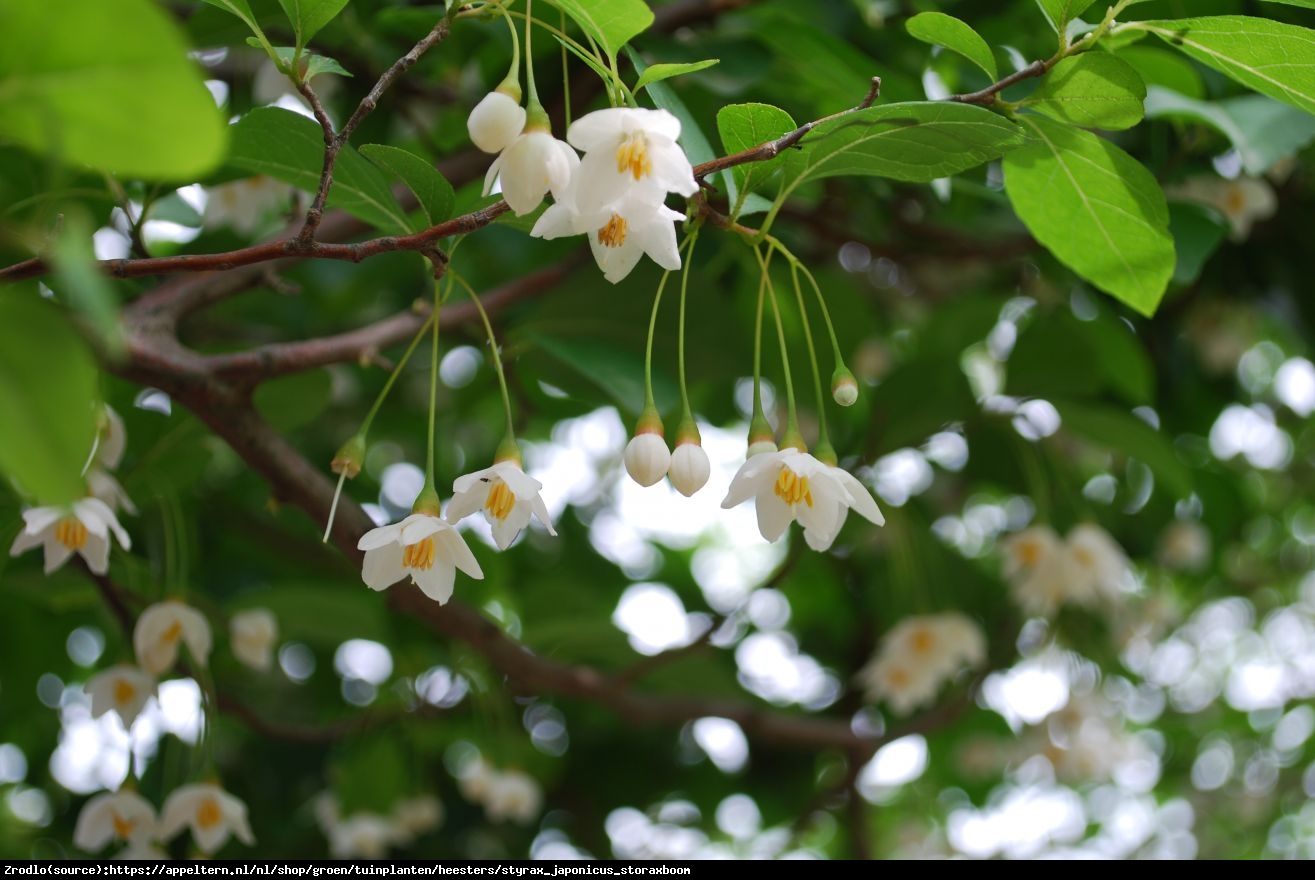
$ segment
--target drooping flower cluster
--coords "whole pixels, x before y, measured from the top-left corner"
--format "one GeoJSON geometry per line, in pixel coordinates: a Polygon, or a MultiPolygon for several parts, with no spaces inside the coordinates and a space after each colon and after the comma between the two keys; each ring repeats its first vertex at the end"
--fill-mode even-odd
{"type": "Polygon", "coordinates": [[[483,805],[490,821],[501,822],[509,819],[519,824],[527,824],[541,812],[543,795],[539,784],[529,775],[515,769],[497,770],[480,757],[476,757],[465,764],[458,772],[458,785],[466,800],[483,805]]]}
{"type": "Polygon", "coordinates": [[[961,671],[982,664],[986,658],[986,642],[980,626],[959,612],[909,617],[887,632],[878,651],[858,675],[868,699],[873,702],[886,701],[895,713],[903,715],[932,701],[944,685],[961,671]]]}
{"type": "Polygon", "coordinates": [[[335,859],[384,859],[392,847],[406,847],[415,839],[440,827],[444,818],[443,805],[434,795],[418,795],[399,800],[387,815],[364,811],[358,811],[343,817],[338,799],[328,791],[316,797],[313,807],[316,819],[329,844],[330,853],[335,859]]]}
{"type": "Polygon", "coordinates": [[[232,836],[248,846],[254,845],[255,839],[250,827],[245,804],[215,783],[183,785],[169,794],[158,817],[152,804],[129,787],[113,793],[101,793],[88,800],[79,814],[73,837],[75,846],[87,852],[98,852],[117,839],[128,845],[114,857],[120,859],[163,859],[169,857],[155,844],[169,841],[189,827],[198,849],[207,854],[216,853],[232,836]]]}
{"type": "Polygon", "coordinates": [[[1003,541],[1004,574],[1019,605],[1028,613],[1043,616],[1053,615],[1061,605],[1069,603],[1087,607],[1115,598],[1133,584],[1132,568],[1122,549],[1105,530],[1089,522],[1073,528],[1064,540],[1048,526],[1035,526],[1024,530],[1003,541]]]}

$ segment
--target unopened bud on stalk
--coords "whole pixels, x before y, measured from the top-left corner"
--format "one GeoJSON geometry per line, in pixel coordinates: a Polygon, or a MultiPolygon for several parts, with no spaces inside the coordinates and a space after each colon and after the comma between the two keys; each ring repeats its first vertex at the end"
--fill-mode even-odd
{"type": "Polygon", "coordinates": [[[707,454],[701,445],[701,438],[696,425],[691,421],[683,421],[677,433],[676,448],[671,458],[668,476],[673,486],[683,495],[690,497],[707,483],[710,475],[710,462],[707,454]]]}
{"type": "Polygon", "coordinates": [[[838,405],[847,407],[852,405],[857,401],[859,392],[858,385],[852,372],[843,365],[839,365],[833,373],[831,384],[833,398],[838,405]]]}
{"type": "Polygon", "coordinates": [[[479,102],[468,116],[467,126],[471,140],[479,149],[487,153],[501,153],[522,131],[526,121],[526,110],[520,106],[521,92],[519,84],[512,78],[508,78],[479,102]]]}
{"type": "Polygon", "coordinates": [[[331,462],[331,468],[332,472],[342,475],[348,479],[353,479],[358,476],[363,466],[363,461],[365,453],[365,436],[358,434],[347,441],[337,452],[331,462]]]}
{"type": "Polygon", "coordinates": [[[640,485],[646,487],[654,485],[667,474],[671,464],[671,454],[664,439],[664,432],[660,417],[654,409],[646,408],[638,421],[634,435],[624,450],[624,461],[628,474],[640,485]]]}

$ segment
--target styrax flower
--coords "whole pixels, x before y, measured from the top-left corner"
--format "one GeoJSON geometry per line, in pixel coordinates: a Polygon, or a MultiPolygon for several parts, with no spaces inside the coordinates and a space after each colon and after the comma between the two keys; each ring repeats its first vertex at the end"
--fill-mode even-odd
{"type": "Polygon", "coordinates": [[[277,639],[278,631],[277,619],[268,608],[255,608],[236,613],[230,620],[230,637],[233,653],[240,662],[253,669],[260,671],[268,670],[272,666],[273,652],[277,639]]]}
{"type": "Polygon", "coordinates": [[[858,675],[871,701],[886,700],[895,712],[902,714],[930,701],[944,683],[963,669],[980,665],[986,658],[986,640],[977,624],[963,614],[953,612],[910,617],[893,627],[885,637],[879,650],[858,675]]]}
{"type": "Polygon", "coordinates": [[[147,673],[158,676],[172,667],[177,658],[179,640],[184,642],[196,662],[205,666],[212,646],[212,639],[209,624],[200,612],[178,600],[167,600],[148,607],[139,617],[134,630],[133,641],[139,664],[147,673]]]}
{"type": "Polygon", "coordinates": [[[107,469],[116,469],[121,462],[126,448],[126,430],[122,419],[112,407],[105,405],[102,410],[98,426],[98,433],[94,461],[107,469]]]}
{"type": "Polygon", "coordinates": [[[413,513],[398,523],[373,529],[365,534],[358,543],[358,549],[365,551],[363,566],[363,581],[373,590],[383,590],[407,576],[428,596],[441,604],[445,603],[452,595],[457,567],[476,580],[483,578],[482,570],[463,538],[450,523],[431,513],[413,513]]]}
{"type": "Polygon", "coordinates": [[[98,852],[115,838],[134,843],[146,844],[155,837],[157,821],[155,811],[151,804],[135,791],[123,790],[115,793],[104,792],[89,799],[79,814],[73,835],[74,846],[87,852],[98,852]]]}
{"type": "Polygon", "coordinates": [[[525,131],[515,138],[492,163],[486,175],[484,190],[485,196],[491,192],[495,180],[499,180],[503,197],[516,215],[521,216],[533,212],[541,203],[545,194],[551,191],[555,199],[560,199],[566,191],[580,163],[579,158],[567,143],[553,137],[550,131],[528,126],[525,131]]]}
{"type": "Polygon", "coordinates": [[[164,803],[161,817],[159,838],[164,841],[173,838],[186,827],[190,827],[196,846],[207,854],[212,854],[226,843],[231,834],[248,847],[256,843],[248,821],[246,805],[214,783],[183,785],[171,793],[164,803]]]}
{"type": "Polygon", "coordinates": [[[628,442],[623,455],[625,466],[629,475],[640,485],[646,487],[654,485],[667,474],[671,463],[671,454],[661,433],[648,431],[639,432],[628,442]]]}
{"type": "Polygon", "coordinates": [[[637,195],[651,203],[660,203],[669,191],[688,197],[698,190],[688,157],[676,142],[681,130],[680,121],[668,111],[627,108],[613,108],[593,112],[579,118],[568,128],[567,141],[585,154],[577,178],[576,199],[582,210],[592,213],[625,197],[637,195]]]}
{"type": "Polygon", "coordinates": [[[499,549],[506,549],[529,523],[532,516],[538,518],[552,536],[556,535],[546,506],[540,495],[543,484],[526,474],[516,462],[504,459],[485,469],[459,477],[453,484],[453,495],[446,512],[446,519],[453,524],[481,509],[492,528],[493,537],[499,549]]]}
{"type": "Polygon", "coordinates": [[[150,698],[156,693],[157,687],[155,679],[136,667],[125,664],[120,664],[96,674],[84,685],[84,690],[91,698],[91,714],[94,719],[112,710],[119,715],[125,728],[130,728],[150,698]]]}
{"type": "Polygon", "coordinates": [[[523,131],[526,120],[526,110],[520,104],[518,95],[512,95],[501,87],[487,94],[472,110],[467,121],[467,126],[472,142],[481,150],[487,153],[500,153],[523,131]]]}
{"type": "Polygon", "coordinates": [[[82,556],[90,570],[99,575],[108,571],[109,537],[111,532],[125,550],[131,547],[130,538],[106,503],[96,498],[83,498],[68,506],[32,508],[23,512],[24,526],[11,547],[10,556],[16,556],[36,546],[44,547],[45,573],[49,574],[65,563],[74,552],[82,556]]]}
{"type": "Polygon", "coordinates": [[[690,497],[706,484],[711,472],[711,465],[707,454],[699,442],[692,441],[680,442],[672,454],[668,474],[671,484],[683,495],[690,497]]]}
{"type": "Polygon", "coordinates": [[[579,234],[588,234],[593,256],[608,282],[617,283],[630,273],[643,255],[647,254],[663,269],[676,270],[681,266],[674,223],[685,219],[684,215],[667,208],[659,202],[652,202],[632,194],[623,194],[616,201],[584,211],[577,200],[577,190],[585,178],[582,166],[571,186],[539,219],[531,231],[531,236],[552,239],[579,234]]]}
{"type": "Polygon", "coordinates": [[[86,478],[87,488],[91,496],[102,501],[113,511],[117,512],[121,510],[129,515],[135,515],[137,510],[133,502],[117,479],[107,471],[99,467],[93,466],[87,471],[86,478]]]}
{"type": "Polygon", "coordinates": [[[529,823],[539,812],[542,806],[542,791],[536,780],[520,770],[494,771],[483,801],[488,818],[496,822],[511,819],[521,824],[529,823]]]}

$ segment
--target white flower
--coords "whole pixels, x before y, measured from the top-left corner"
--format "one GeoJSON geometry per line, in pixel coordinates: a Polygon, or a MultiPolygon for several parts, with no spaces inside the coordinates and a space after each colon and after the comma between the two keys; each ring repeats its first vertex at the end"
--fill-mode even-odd
{"type": "Polygon", "coordinates": [[[86,476],[87,488],[91,495],[105,503],[111,510],[117,512],[121,510],[129,515],[135,515],[137,510],[133,502],[117,479],[108,472],[99,467],[93,466],[88,471],[86,476]]]}
{"type": "Polygon", "coordinates": [[[521,824],[529,823],[540,812],[542,804],[542,791],[537,782],[525,773],[515,770],[494,772],[483,801],[487,815],[492,821],[499,822],[509,819],[521,824]]]}
{"type": "Polygon", "coordinates": [[[1187,520],[1177,520],[1168,526],[1160,536],[1157,555],[1161,563],[1169,568],[1181,571],[1196,572],[1203,570],[1209,562],[1211,550],[1211,540],[1209,531],[1199,522],[1187,520]]]}
{"type": "Polygon", "coordinates": [[[1131,568],[1121,548],[1104,530],[1094,525],[1086,524],[1074,528],[1063,542],[1048,526],[1038,526],[1026,530],[1002,542],[1005,555],[1004,573],[1020,606],[1030,614],[1049,616],[1065,603],[1092,606],[1103,598],[1113,598],[1132,584],[1131,568]]]}
{"type": "Polygon", "coordinates": [[[116,469],[121,462],[126,448],[126,430],[121,417],[112,407],[105,405],[102,410],[99,425],[94,460],[105,468],[111,470],[116,469]]]}
{"type": "Polygon", "coordinates": [[[464,764],[458,772],[458,786],[464,798],[473,803],[483,803],[492,788],[496,770],[481,757],[475,757],[464,764]]]}
{"type": "Polygon", "coordinates": [[[1070,571],[1070,598],[1078,603],[1090,605],[1102,598],[1114,598],[1135,584],[1129,562],[1121,547],[1102,527],[1088,523],[1077,526],[1068,533],[1065,543],[1070,571]]]}
{"type": "Polygon", "coordinates": [[[425,794],[402,799],[394,805],[391,816],[395,828],[401,837],[406,839],[432,831],[440,826],[444,816],[442,803],[433,794],[425,794]]]}
{"type": "Polygon", "coordinates": [[[880,650],[859,674],[871,701],[887,700],[894,711],[902,714],[931,701],[944,683],[963,669],[978,666],[986,660],[986,642],[980,628],[964,614],[951,613],[910,617],[893,627],[883,640],[880,650]]]}
{"type": "Polygon", "coordinates": [[[146,840],[134,840],[124,849],[111,857],[116,860],[148,860],[157,861],[170,859],[168,853],[146,840]]]}
{"type": "Polygon", "coordinates": [[[97,498],[84,498],[66,507],[36,507],[23,512],[24,528],[17,536],[10,550],[11,557],[38,546],[44,547],[45,573],[49,574],[65,563],[74,552],[80,554],[90,570],[98,575],[107,573],[111,532],[124,550],[131,548],[131,540],[107,504],[97,498]]]}
{"type": "Polygon", "coordinates": [[[330,826],[326,831],[329,841],[330,852],[333,857],[343,859],[379,859],[385,857],[389,848],[399,840],[393,822],[388,818],[371,813],[357,813],[330,826]]]}
{"type": "Polygon", "coordinates": [[[204,228],[209,229],[226,226],[243,236],[254,236],[266,223],[272,213],[290,208],[292,189],[272,178],[261,175],[221,184],[207,189],[202,224],[204,228]]]}
{"type": "Polygon", "coordinates": [[[669,191],[688,197],[699,190],[689,160],[676,141],[682,127],[675,116],[664,110],[613,108],[596,111],[579,118],[568,128],[567,141],[585,154],[578,176],[576,202],[585,213],[592,213],[629,195],[637,194],[651,203],[661,202],[669,191]]]}
{"type": "Polygon", "coordinates": [[[375,590],[385,589],[408,575],[425,594],[441,604],[446,602],[452,594],[457,567],[476,580],[483,578],[482,570],[463,538],[449,523],[432,514],[415,513],[396,524],[380,527],[367,532],[358,543],[358,549],[365,551],[363,578],[366,585],[375,590]]]}
{"type": "Polygon", "coordinates": [[[668,476],[673,486],[686,497],[690,497],[705,485],[710,476],[711,468],[709,457],[700,444],[695,442],[679,443],[671,457],[668,476]]]}
{"type": "Polygon", "coordinates": [[[524,129],[527,113],[516,98],[500,90],[496,90],[489,93],[474,107],[467,120],[467,127],[472,142],[481,150],[487,153],[501,153],[524,129]]]}
{"type": "Polygon", "coordinates": [[[212,644],[211,631],[206,619],[199,611],[177,600],[167,600],[148,607],[137,620],[133,640],[138,662],[147,673],[157,676],[171,668],[176,661],[180,639],[186,644],[194,660],[202,666],[206,665],[212,644]]]}
{"type": "Polygon", "coordinates": [[[265,671],[271,668],[274,648],[277,641],[278,627],[274,614],[266,608],[254,608],[234,614],[230,621],[230,639],[234,656],[243,664],[253,669],[265,671]]]}
{"type": "Polygon", "coordinates": [[[539,129],[527,129],[507,146],[489,168],[485,178],[484,195],[492,193],[495,180],[499,181],[501,194],[516,215],[521,216],[533,212],[541,203],[545,194],[551,191],[556,200],[563,197],[580,164],[579,158],[567,143],[553,137],[550,132],[539,129]]]}
{"type": "Polygon", "coordinates": [[[89,799],[80,811],[73,834],[74,845],[80,849],[92,853],[100,851],[112,840],[119,839],[133,843],[145,843],[154,838],[156,831],[156,814],[151,804],[133,790],[124,790],[114,793],[101,793],[89,799]]]}
{"type": "Polygon", "coordinates": [[[1004,577],[1012,580],[1028,576],[1043,562],[1057,555],[1062,547],[1061,539],[1053,529],[1045,525],[1031,527],[1007,538],[1002,542],[1001,547],[1004,554],[1004,577]]]}
{"type": "Polygon", "coordinates": [[[96,674],[84,685],[84,690],[91,698],[91,713],[93,718],[97,718],[112,710],[119,715],[125,728],[130,728],[150,698],[156,694],[157,686],[154,678],[135,667],[125,664],[120,664],[96,674]]]}
{"type": "Polygon", "coordinates": [[[207,854],[212,854],[226,843],[231,834],[248,847],[256,844],[247,817],[247,809],[244,803],[214,783],[184,785],[172,792],[163,806],[159,839],[166,842],[176,836],[186,827],[190,827],[196,846],[207,854]]]}
{"type": "Polygon", "coordinates": [[[1230,180],[1211,175],[1192,177],[1179,185],[1168,190],[1169,195],[1205,204],[1214,208],[1224,215],[1231,227],[1230,238],[1234,241],[1243,241],[1248,237],[1254,222],[1272,217],[1278,208],[1277,198],[1271,185],[1261,178],[1243,177],[1230,180]]]}
{"type": "Polygon", "coordinates": [[[517,463],[504,459],[485,469],[459,477],[453,484],[453,495],[446,512],[446,520],[455,523],[481,509],[492,528],[493,537],[499,549],[506,549],[529,523],[532,516],[537,517],[551,535],[556,535],[546,506],[540,495],[543,484],[526,474],[517,463]]]}
{"type": "Polygon", "coordinates": [[[751,498],[755,498],[760,532],[767,541],[778,540],[794,519],[804,527],[804,538],[813,549],[823,551],[831,546],[851,508],[876,525],[884,525],[884,517],[868,490],[845,470],[821,463],[810,454],[788,447],[775,452],[764,452],[748,458],[732,480],[728,493],[721,506],[729,509],[751,498]]]}
{"type": "Polygon", "coordinates": [[[575,192],[583,178],[582,170],[576,174],[571,186],[542,215],[531,230],[530,236],[551,239],[579,234],[588,234],[593,256],[608,282],[618,283],[630,273],[645,253],[660,266],[670,271],[678,270],[681,265],[674,223],[686,219],[683,215],[660,204],[630,194],[597,209],[584,211],[579,208],[575,192]]]}
{"type": "Polygon", "coordinates": [[[629,474],[639,485],[647,487],[655,484],[667,474],[671,463],[671,454],[662,436],[652,432],[644,432],[635,435],[627,444],[623,456],[626,469],[629,474]]]}

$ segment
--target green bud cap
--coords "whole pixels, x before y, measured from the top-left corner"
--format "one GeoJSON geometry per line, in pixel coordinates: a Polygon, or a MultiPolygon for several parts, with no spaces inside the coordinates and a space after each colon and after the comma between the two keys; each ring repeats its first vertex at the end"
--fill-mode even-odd
{"type": "Polygon", "coordinates": [[[432,485],[428,483],[417,497],[412,509],[412,514],[425,514],[437,517],[441,511],[441,503],[437,492],[432,485]]]}
{"type": "Polygon", "coordinates": [[[506,461],[510,461],[523,468],[523,461],[519,447],[514,437],[508,434],[500,443],[496,450],[494,459],[495,463],[506,461]]]}
{"type": "Polygon", "coordinates": [[[660,437],[664,437],[665,433],[660,414],[652,406],[646,406],[636,424],[634,435],[649,434],[655,434],[660,437]]]}
{"type": "Polygon", "coordinates": [[[701,446],[701,435],[695,422],[690,418],[684,418],[677,427],[675,445],[690,444],[701,446]]]}
{"type": "Polygon", "coordinates": [[[517,77],[514,73],[509,75],[493,90],[511,97],[518,104],[521,102],[523,94],[517,77]]]}
{"type": "Polygon", "coordinates": [[[331,463],[332,472],[342,475],[349,479],[355,478],[362,469],[365,452],[366,440],[364,434],[357,434],[347,441],[336,453],[331,463]]]}

